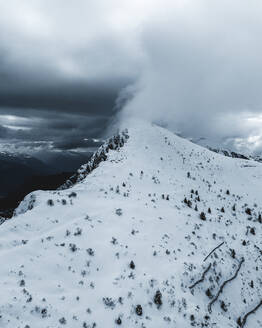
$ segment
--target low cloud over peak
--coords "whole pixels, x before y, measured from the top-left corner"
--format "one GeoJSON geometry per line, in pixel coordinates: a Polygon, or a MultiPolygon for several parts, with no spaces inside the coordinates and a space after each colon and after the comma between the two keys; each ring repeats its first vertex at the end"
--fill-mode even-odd
{"type": "MultiPolygon", "coordinates": [[[[165,15],[154,17],[145,28],[142,35],[144,51],[147,59],[139,79],[134,85],[134,93],[130,95],[130,87],[128,95],[131,99],[125,106],[121,115],[123,120],[129,116],[138,116],[153,121],[166,122],[169,128],[181,132],[186,136],[195,137],[220,138],[220,140],[231,138],[240,138],[247,141],[248,148],[253,136],[262,136],[262,128],[258,122],[262,112],[262,74],[261,70],[262,46],[260,41],[260,33],[262,26],[259,16],[262,12],[262,4],[255,0],[250,6],[244,1],[233,1],[229,3],[225,1],[183,1],[183,6],[166,7],[165,15]]],[[[257,142],[251,150],[262,151],[262,144],[257,142]]]]}

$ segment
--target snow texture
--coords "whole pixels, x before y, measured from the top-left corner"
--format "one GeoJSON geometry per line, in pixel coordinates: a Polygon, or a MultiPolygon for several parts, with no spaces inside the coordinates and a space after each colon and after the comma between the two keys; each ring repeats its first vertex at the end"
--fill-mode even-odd
{"type": "Polygon", "coordinates": [[[67,184],[68,189],[34,192],[27,196],[17,209],[14,217],[1,225],[0,256],[1,261],[0,274],[1,293],[0,306],[0,327],[21,328],[36,328],[81,327],[86,328],[137,327],[146,328],[175,327],[179,328],[196,327],[212,327],[223,328],[244,326],[254,328],[262,327],[262,308],[256,306],[262,301],[262,242],[261,238],[262,222],[261,216],[262,164],[254,161],[228,157],[213,152],[181,138],[162,128],[137,121],[135,127],[130,125],[117,147],[110,147],[110,141],[95,155],[90,163],[80,169],[76,178],[67,184]],[[245,315],[255,309],[244,321],[245,315]]]}

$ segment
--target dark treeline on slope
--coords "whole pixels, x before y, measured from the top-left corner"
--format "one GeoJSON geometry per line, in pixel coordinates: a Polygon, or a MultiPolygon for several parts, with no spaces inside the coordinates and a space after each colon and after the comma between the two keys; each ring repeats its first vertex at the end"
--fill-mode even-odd
{"type": "Polygon", "coordinates": [[[63,172],[63,173],[41,176],[33,176],[30,178],[16,190],[11,192],[5,197],[0,199],[0,216],[8,218],[12,217],[14,210],[24,198],[28,194],[33,191],[38,190],[54,190],[61,186],[68,179],[73,175],[73,172],[63,172]]]}

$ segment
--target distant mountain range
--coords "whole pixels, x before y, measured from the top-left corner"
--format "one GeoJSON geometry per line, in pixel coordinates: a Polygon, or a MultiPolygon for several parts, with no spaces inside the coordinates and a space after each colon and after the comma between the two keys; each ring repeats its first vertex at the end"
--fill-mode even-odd
{"type": "Polygon", "coordinates": [[[222,149],[217,148],[207,147],[208,149],[212,151],[223,155],[227,157],[237,158],[242,159],[249,160],[253,160],[262,163],[262,156],[250,155],[245,155],[238,153],[234,151],[222,149]]]}
{"type": "Polygon", "coordinates": [[[17,188],[21,185],[29,178],[34,175],[46,175],[55,173],[56,169],[48,165],[37,159],[30,156],[17,155],[13,155],[8,153],[0,153],[0,182],[1,180],[0,189],[0,196],[3,197],[7,195],[10,192],[17,188]]]}
{"type": "Polygon", "coordinates": [[[65,172],[74,172],[83,164],[87,162],[91,156],[91,153],[86,153],[84,154],[72,152],[60,152],[47,154],[46,158],[43,160],[38,159],[29,155],[17,154],[13,154],[6,152],[0,152],[0,198],[6,197],[10,192],[14,192],[18,190],[29,180],[34,176],[45,176],[59,174],[65,172]]]}
{"type": "Polygon", "coordinates": [[[33,191],[40,190],[55,190],[67,181],[73,174],[73,172],[64,172],[48,175],[34,175],[26,179],[24,183],[15,188],[14,190],[9,192],[5,197],[0,198],[0,217],[8,218],[12,217],[14,210],[24,198],[25,196],[33,191]]]}

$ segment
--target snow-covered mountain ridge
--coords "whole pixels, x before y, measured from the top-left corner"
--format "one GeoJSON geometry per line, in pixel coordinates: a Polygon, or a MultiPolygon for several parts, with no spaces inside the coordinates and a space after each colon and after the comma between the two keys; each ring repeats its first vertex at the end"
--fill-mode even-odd
{"type": "Polygon", "coordinates": [[[261,258],[262,250],[261,231],[262,227],[261,204],[262,164],[251,160],[234,159],[217,154],[181,138],[162,128],[139,122],[134,127],[129,127],[123,146],[108,150],[105,161],[100,161],[98,165],[69,189],[47,192],[40,191],[29,194],[16,211],[16,216],[1,226],[0,256],[2,265],[0,269],[1,284],[0,327],[53,327],[102,327],[180,327],[262,327],[262,310],[259,306],[262,298],[261,258]]]}
{"type": "Polygon", "coordinates": [[[96,169],[101,162],[107,160],[107,155],[110,150],[118,150],[122,147],[123,147],[125,143],[128,139],[129,138],[127,129],[122,131],[122,132],[113,137],[108,139],[102,146],[100,146],[98,150],[94,153],[89,162],[81,166],[74,175],[63,184],[59,189],[66,189],[71,187],[75,184],[81,181],[86,178],[86,176],[90,173],[95,169],[96,169]]]}
{"type": "Polygon", "coordinates": [[[244,159],[249,160],[253,160],[262,163],[262,157],[257,155],[246,155],[238,153],[234,151],[222,149],[217,148],[207,147],[208,149],[212,151],[223,155],[228,157],[244,159]]]}

